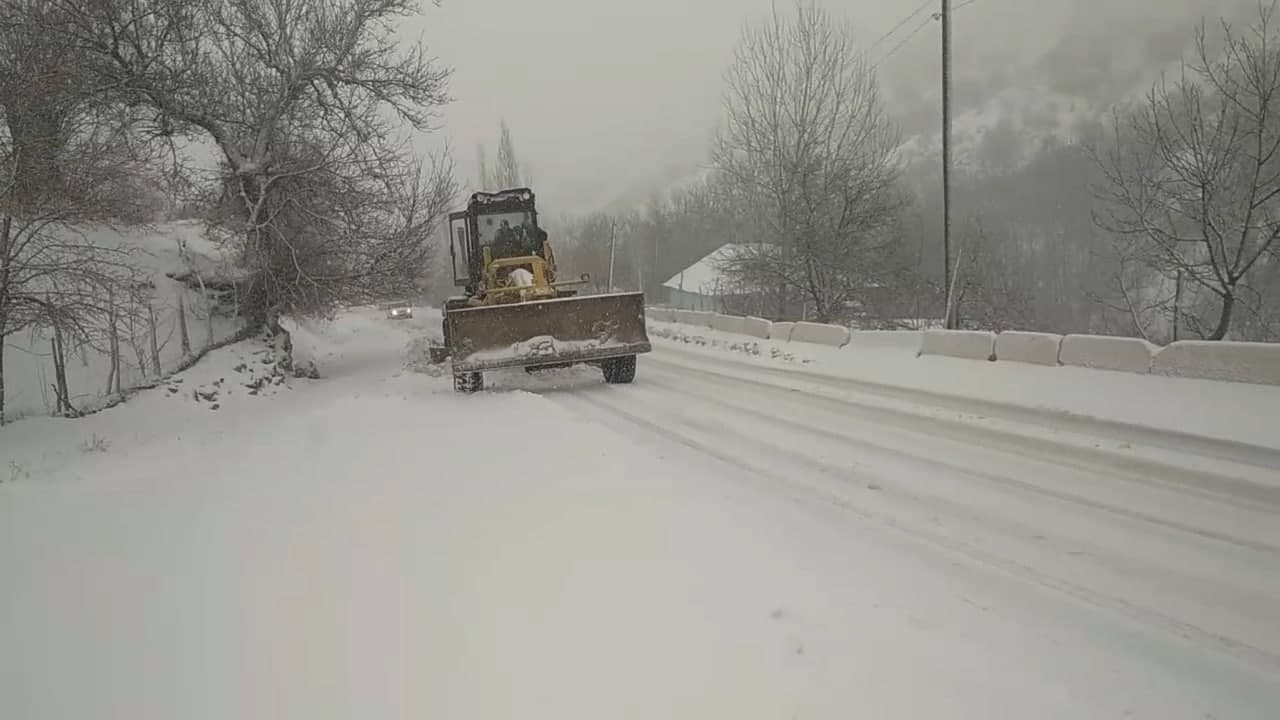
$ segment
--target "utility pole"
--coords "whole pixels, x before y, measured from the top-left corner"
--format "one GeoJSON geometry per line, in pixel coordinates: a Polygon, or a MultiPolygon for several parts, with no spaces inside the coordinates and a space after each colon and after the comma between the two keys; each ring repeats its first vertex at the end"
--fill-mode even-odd
{"type": "Polygon", "coordinates": [[[616,220],[611,223],[610,251],[608,277],[608,292],[612,293],[614,288],[614,267],[616,244],[616,220]]]}
{"type": "Polygon", "coordinates": [[[951,295],[950,235],[951,227],[951,167],[952,163],[951,132],[951,62],[952,58],[951,37],[951,0],[941,0],[942,48],[942,112],[943,184],[943,203],[944,289],[945,294],[944,302],[945,312],[944,327],[951,330],[954,326],[951,295]]]}

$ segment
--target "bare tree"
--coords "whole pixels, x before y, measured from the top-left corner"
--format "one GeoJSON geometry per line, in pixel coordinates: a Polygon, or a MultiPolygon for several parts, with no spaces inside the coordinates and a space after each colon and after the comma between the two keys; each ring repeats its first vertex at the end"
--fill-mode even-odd
{"type": "Polygon", "coordinates": [[[1099,224],[1118,235],[1117,247],[1128,271],[1134,263],[1146,269],[1145,277],[1123,285],[1131,307],[1147,306],[1157,309],[1173,327],[1183,326],[1206,339],[1221,340],[1230,333],[1241,305],[1256,314],[1262,309],[1251,305],[1263,298],[1253,281],[1278,259],[1280,231],[1280,39],[1274,30],[1274,4],[1260,9],[1259,20],[1242,34],[1222,21],[1223,52],[1213,50],[1203,23],[1197,34],[1196,55],[1176,83],[1157,83],[1137,110],[1124,117],[1116,115],[1110,148],[1096,154],[1107,178],[1102,193],[1110,208],[1098,218],[1099,224]]]}
{"type": "Polygon", "coordinates": [[[250,323],[279,331],[279,314],[325,314],[338,303],[402,289],[425,271],[428,239],[422,230],[433,225],[455,194],[451,163],[438,157],[427,170],[410,157],[396,121],[420,131],[431,130],[437,108],[446,102],[448,72],[416,44],[401,49],[393,39],[395,19],[416,12],[415,0],[213,0],[201,4],[178,0],[52,0],[71,18],[68,42],[88,55],[95,80],[124,104],[149,109],[151,131],[160,136],[188,135],[210,139],[222,156],[220,224],[232,230],[248,276],[241,303],[250,323]]]}
{"type": "Polygon", "coordinates": [[[842,316],[845,305],[867,285],[862,273],[868,255],[882,250],[901,200],[895,186],[900,171],[895,152],[899,135],[885,114],[874,72],[855,45],[852,30],[809,2],[800,2],[790,18],[775,13],[763,23],[745,28],[728,73],[724,121],[713,150],[713,161],[723,177],[737,189],[743,214],[753,213],[764,231],[759,259],[782,282],[801,291],[822,320],[842,316]]]}
{"type": "Polygon", "coordinates": [[[991,231],[980,218],[975,217],[960,234],[953,277],[955,313],[958,326],[993,331],[1036,329],[1033,308],[1033,288],[1028,286],[1028,278],[1035,277],[1030,267],[1016,251],[1016,240],[1007,227],[991,231]]]}
{"type": "MultiPolygon", "coordinates": [[[[21,331],[51,331],[59,384],[65,386],[65,347],[83,344],[109,311],[102,289],[133,284],[135,264],[125,249],[97,245],[77,227],[93,222],[138,222],[155,216],[158,196],[149,147],[130,134],[130,111],[99,102],[84,78],[81,55],[58,42],[67,17],[47,3],[24,0],[0,0],[0,193],[0,422],[4,405],[3,339],[21,331]]],[[[59,410],[68,411],[69,407],[60,395],[59,410]]]]}

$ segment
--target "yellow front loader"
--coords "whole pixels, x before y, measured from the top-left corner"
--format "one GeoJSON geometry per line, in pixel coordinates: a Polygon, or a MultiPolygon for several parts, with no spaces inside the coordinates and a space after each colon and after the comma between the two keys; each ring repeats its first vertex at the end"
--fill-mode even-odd
{"type": "Polygon", "coordinates": [[[525,187],[501,192],[473,194],[465,210],[450,215],[451,252],[455,282],[466,294],[448,300],[443,311],[441,358],[451,361],[455,389],[464,393],[482,390],[485,371],[512,368],[535,370],[591,364],[601,367],[606,383],[631,383],[635,376],[637,355],[651,350],[645,322],[643,294],[638,292],[580,295],[571,287],[586,285],[586,277],[571,281],[558,281],[554,254],[544,232],[538,225],[533,192],[525,187]]]}

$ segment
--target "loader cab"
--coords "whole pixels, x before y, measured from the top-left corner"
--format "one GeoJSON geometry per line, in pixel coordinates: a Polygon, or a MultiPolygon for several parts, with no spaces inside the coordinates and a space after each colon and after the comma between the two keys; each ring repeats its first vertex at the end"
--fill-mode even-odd
{"type": "Polygon", "coordinates": [[[511,257],[533,254],[542,255],[544,249],[540,234],[533,232],[538,229],[534,192],[527,188],[517,188],[493,193],[477,192],[472,195],[465,210],[453,213],[449,217],[450,246],[455,286],[468,288],[469,293],[479,284],[484,272],[483,249],[488,247],[493,258],[511,257]]]}

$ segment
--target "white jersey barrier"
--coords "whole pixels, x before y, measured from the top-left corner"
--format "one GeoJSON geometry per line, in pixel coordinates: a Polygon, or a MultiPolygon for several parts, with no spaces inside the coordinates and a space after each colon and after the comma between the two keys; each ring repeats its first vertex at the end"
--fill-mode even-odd
{"type": "Polygon", "coordinates": [[[743,319],[743,330],[746,335],[759,339],[770,339],[772,330],[773,323],[766,319],[755,317],[747,317],[743,319]]]}
{"type": "Polygon", "coordinates": [[[745,335],[745,318],[741,317],[721,314],[714,314],[711,318],[711,328],[716,331],[728,333],[732,334],[745,335]]]}
{"type": "Polygon", "coordinates": [[[924,332],[918,355],[933,355],[976,360],[991,361],[996,359],[995,354],[996,334],[991,332],[956,330],[935,330],[931,329],[924,332]]]}
{"type": "Polygon", "coordinates": [[[1096,369],[1143,373],[1150,373],[1154,355],[1159,347],[1140,338],[1071,334],[1062,338],[1058,361],[1063,365],[1096,369]]]}
{"type": "Polygon", "coordinates": [[[1213,341],[1177,341],[1157,351],[1153,359],[1152,372],[1163,375],[1182,377],[1280,385],[1280,343],[1231,342],[1213,341]]]}
{"type": "Polygon", "coordinates": [[[1018,362],[1032,364],[1055,366],[1059,365],[1059,355],[1063,336],[1055,334],[1011,331],[997,334],[995,344],[995,354],[998,361],[1018,362]]]}
{"type": "Polygon", "coordinates": [[[1050,366],[1070,366],[1112,371],[1276,385],[1280,385],[1280,343],[1180,341],[1161,347],[1138,338],[1076,334],[1060,335],[1045,333],[929,330],[925,331],[853,331],[843,326],[806,322],[771,322],[765,319],[706,312],[655,308],[647,310],[650,321],[669,322],[779,342],[798,342],[857,351],[861,349],[900,348],[923,355],[1050,366]]]}
{"type": "Polygon", "coordinates": [[[896,349],[918,354],[922,344],[923,332],[906,330],[856,330],[851,333],[849,346],[851,350],[896,349]]]}
{"type": "Polygon", "coordinates": [[[851,333],[849,328],[842,326],[805,322],[796,322],[791,332],[791,341],[810,343],[839,348],[849,344],[851,333]]]}

